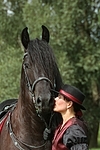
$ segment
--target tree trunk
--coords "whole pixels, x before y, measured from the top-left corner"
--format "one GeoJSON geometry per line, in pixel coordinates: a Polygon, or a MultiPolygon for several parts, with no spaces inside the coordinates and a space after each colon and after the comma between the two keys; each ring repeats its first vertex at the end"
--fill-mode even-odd
{"type": "Polygon", "coordinates": [[[98,122],[94,120],[94,122],[92,124],[91,134],[90,143],[90,148],[97,148],[98,146],[98,139],[99,125],[99,120],[98,122]]]}

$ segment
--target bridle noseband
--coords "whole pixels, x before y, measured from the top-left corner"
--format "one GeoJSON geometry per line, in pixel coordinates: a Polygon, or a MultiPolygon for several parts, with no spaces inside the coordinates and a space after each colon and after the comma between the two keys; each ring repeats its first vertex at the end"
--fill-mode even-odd
{"type": "Polygon", "coordinates": [[[35,89],[35,85],[40,81],[45,80],[49,82],[51,86],[52,87],[53,87],[52,82],[46,77],[40,77],[34,81],[32,85],[32,91],[36,90],[35,89]]]}

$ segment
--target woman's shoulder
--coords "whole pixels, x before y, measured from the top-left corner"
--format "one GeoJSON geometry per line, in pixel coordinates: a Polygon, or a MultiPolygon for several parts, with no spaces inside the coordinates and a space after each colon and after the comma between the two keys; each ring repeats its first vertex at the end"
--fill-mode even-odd
{"type": "Polygon", "coordinates": [[[82,127],[77,123],[72,125],[65,131],[65,133],[64,134],[68,135],[68,134],[77,136],[76,135],[78,136],[83,135],[81,136],[85,135],[85,131],[84,131],[83,127],[82,127]]]}
{"type": "Polygon", "coordinates": [[[63,141],[64,145],[71,147],[72,146],[78,144],[86,143],[87,145],[88,141],[87,136],[85,132],[82,127],[78,124],[74,124],[68,128],[65,132],[63,136],[63,141]]]}

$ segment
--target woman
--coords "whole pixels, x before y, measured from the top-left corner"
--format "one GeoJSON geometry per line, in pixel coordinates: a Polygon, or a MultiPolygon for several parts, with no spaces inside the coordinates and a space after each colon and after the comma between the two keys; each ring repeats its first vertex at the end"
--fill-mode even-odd
{"type": "Polygon", "coordinates": [[[54,92],[58,93],[58,95],[55,99],[55,101],[54,112],[58,112],[61,114],[62,118],[63,121],[61,123],[55,131],[54,137],[52,143],[52,150],[88,150],[88,130],[86,125],[82,119],[81,120],[82,113],[81,109],[84,110],[85,110],[84,106],[82,106],[82,104],[85,98],[85,96],[80,90],[73,86],[65,84],[59,92],[55,91],[54,92]]]}

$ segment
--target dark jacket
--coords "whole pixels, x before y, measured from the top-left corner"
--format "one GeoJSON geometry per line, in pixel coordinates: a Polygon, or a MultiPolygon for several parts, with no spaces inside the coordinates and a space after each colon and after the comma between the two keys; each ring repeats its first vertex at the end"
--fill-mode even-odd
{"type": "Polygon", "coordinates": [[[63,125],[62,129],[60,124],[59,126],[56,130],[54,136],[54,138],[52,142],[52,150],[88,150],[88,137],[87,139],[88,132],[87,128],[84,122],[77,118],[74,117],[72,118],[66,122],[64,126],[63,125]]]}

